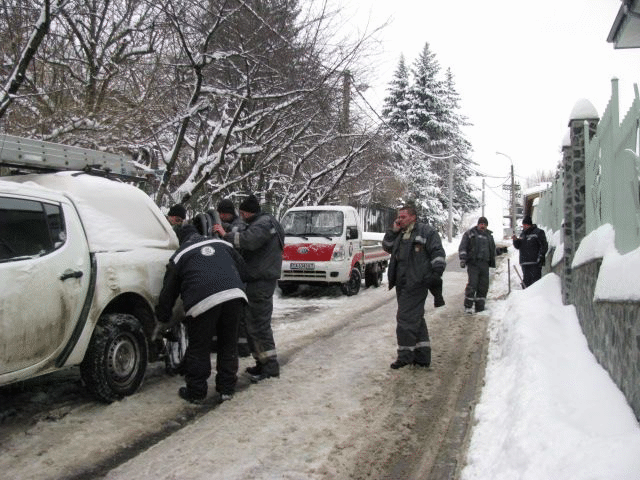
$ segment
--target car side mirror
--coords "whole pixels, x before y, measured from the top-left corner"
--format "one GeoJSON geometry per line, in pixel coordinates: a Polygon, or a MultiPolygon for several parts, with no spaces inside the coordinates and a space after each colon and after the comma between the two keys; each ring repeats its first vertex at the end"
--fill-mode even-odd
{"type": "Polygon", "coordinates": [[[353,226],[351,227],[347,227],[346,238],[348,240],[357,239],[358,237],[358,231],[357,227],[353,226]]]}

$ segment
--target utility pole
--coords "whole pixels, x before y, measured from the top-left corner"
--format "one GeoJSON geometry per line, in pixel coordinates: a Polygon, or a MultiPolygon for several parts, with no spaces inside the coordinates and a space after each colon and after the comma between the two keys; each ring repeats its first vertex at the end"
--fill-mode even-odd
{"type": "Polygon", "coordinates": [[[449,159],[449,179],[448,177],[449,185],[449,196],[448,203],[449,201],[448,222],[448,242],[450,243],[452,242],[453,220],[453,170],[454,166],[453,161],[453,155],[449,159]]]}
{"type": "MultiPolygon", "coordinates": [[[[511,231],[512,235],[515,234],[516,222],[516,190],[514,171],[513,161],[510,156],[497,150],[495,154],[504,156],[509,159],[511,166],[510,172],[511,180],[510,191],[511,189],[510,208],[510,223],[511,231]]],[[[506,185],[502,189],[509,189],[506,185]]]]}
{"type": "Polygon", "coordinates": [[[511,225],[512,235],[516,234],[515,233],[516,223],[516,194],[515,185],[514,170],[513,163],[511,163],[511,225]]]}
{"type": "Polygon", "coordinates": [[[351,76],[349,71],[345,70],[343,73],[343,82],[342,105],[342,109],[340,125],[341,127],[341,133],[349,133],[350,99],[350,94],[351,76]]]}

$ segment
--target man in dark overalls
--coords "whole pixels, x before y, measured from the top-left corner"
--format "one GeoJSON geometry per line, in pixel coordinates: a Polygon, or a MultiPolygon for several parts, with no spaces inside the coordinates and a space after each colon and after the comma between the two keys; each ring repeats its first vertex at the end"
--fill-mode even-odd
{"type": "Polygon", "coordinates": [[[415,207],[411,205],[405,205],[399,209],[397,217],[392,228],[386,232],[383,241],[383,249],[391,254],[388,275],[390,289],[395,286],[398,306],[396,331],[398,347],[396,360],[390,365],[392,369],[397,369],[410,365],[429,368],[431,361],[431,345],[424,315],[425,303],[430,286],[440,284],[442,274],[446,266],[446,256],[439,234],[427,224],[415,222],[417,217],[415,207]]]}
{"type": "Polygon", "coordinates": [[[464,307],[466,313],[472,314],[475,302],[475,313],[484,311],[486,298],[489,286],[489,268],[495,268],[495,257],[496,247],[491,231],[487,229],[488,223],[486,217],[480,217],[476,225],[464,233],[459,248],[460,268],[467,268],[468,282],[465,291],[464,307]]]}

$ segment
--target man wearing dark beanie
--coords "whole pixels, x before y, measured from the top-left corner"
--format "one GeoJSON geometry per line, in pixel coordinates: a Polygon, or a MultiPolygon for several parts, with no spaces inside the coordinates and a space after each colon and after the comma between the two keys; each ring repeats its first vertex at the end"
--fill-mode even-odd
{"type": "Polygon", "coordinates": [[[486,217],[479,217],[477,225],[464,233],[459,248],[460,268],[467,268],[468,280],[465,290],[464,308],[466,313],[473,313],[474,303],[476,313],[484,310],[486,298],[489,286],[489,268],[496,268],[495,257],[496,247],[491,231],[487,229],[488,223],[486,217]]]}
{"type": "Polygon", "coordinates": [[[174,204],[169,210],[166,217],[169,222],[172,226],[177,236],[180,228],[186,219],[186,210],[184,206],[180,204],[174,204]]]}
{"type": "Polygon", "coordinates": [[[256,366],[245,369],[253,382],[272,377],[279,377],[279,366],[271,322],[273,307],[273,295],[281,274],[282,256],[284,241],[284,231],[275,217],[261,210],[259,202],[255,195],[251,194],[239,206],[240,215],[247,224],[246,229],[227,233],[218,224],[216,232],[223,234],[223,238],[231,243],[238,249],[246,262],[248,273],[246,292],[249,301],[246,322],[250,350],[256,361],[256,366]]]}
{"type": "MultiPolygon", "coordinates": [[[[218,233],[221,238],[228,233],[246,229],[246,223],[236,213],[233,202],[229,199],[221,199],[216,208],[221,224],[222,230],[218,231],[213,225],[214,233],[218,233]]],[[[246,314],[243,312],[240,316],[238,328],[238,353],[239,357],[247,357],[251,354],[248,343],[248,338],[246,326],[246,314]]],[[[212,348],[216,348],[217,337],[214,337],[212,348]]],[[[246,310],[246,305],[242,308],[246,310]]]]}
{"type": "Polygon", "coordinates": [[[528,215],[523,218],[522,223],[523,228],[519,238],[514,235],[512,237],[514,247],[519,250],[519,260],[523,273],[523,282],[526,288],[541,278],[542,274],[542,267],[545,262],[545,256],[548,249],[548,245],[545,232],[532,223],[532,218],[528,215]]]}

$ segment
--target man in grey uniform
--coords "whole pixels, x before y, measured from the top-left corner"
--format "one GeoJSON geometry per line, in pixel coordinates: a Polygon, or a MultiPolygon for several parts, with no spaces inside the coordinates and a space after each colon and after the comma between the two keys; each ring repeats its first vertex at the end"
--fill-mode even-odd
{"type": "Polygon", "coordinates": [[[219,224],[215,226],[217,232],[238,249],[246,262],[248,273],[246,292],[249,302],[246,322],[249,346],[256,361],[256,366],[247,368],[247,372],[253,382],[272,377],[279,377],[279,366],[271,322],[273,307],[273,295],[281,274],[282,256],[284,241],[284,232],[278,221],[271,215],[261,210],[258,200],[254,195],[251,195],[239,205],[240,215],[248,225],[244,230],[226,233],[219,224]]]}
{"type": "Polygon", "coordinates": [[[487,229],[488,223],[486,217],[480,217],[476,225],[464,233],[458,249],[461,269],[467,267],[468,281],[465,290],[464,308],[466,313],[472,314],[475,302],[475,313],[484,311],[486,298],[489,286],[489,268],[496,268],[495,259],[496,247],[491,231],[487,229]]]}
{"type": "Polygon", "coordinates": [[[397,369],[410,365],[429,368],[431,361],[431,345],[424,315],[425,303],[430,287],[439,284],[446,265],[446,256],[439,234],[429,225],[416,222],[417,216],[415,206],[405,205],[399,209],[397,217],[392,228],[386,232],[383,241],[383,249],[391,254],[388,273],[389,289],[396,287],[396,291],[398,307],[396,319],[397,348],[397,359],[389,366],[393,369],[397,369]]]}

